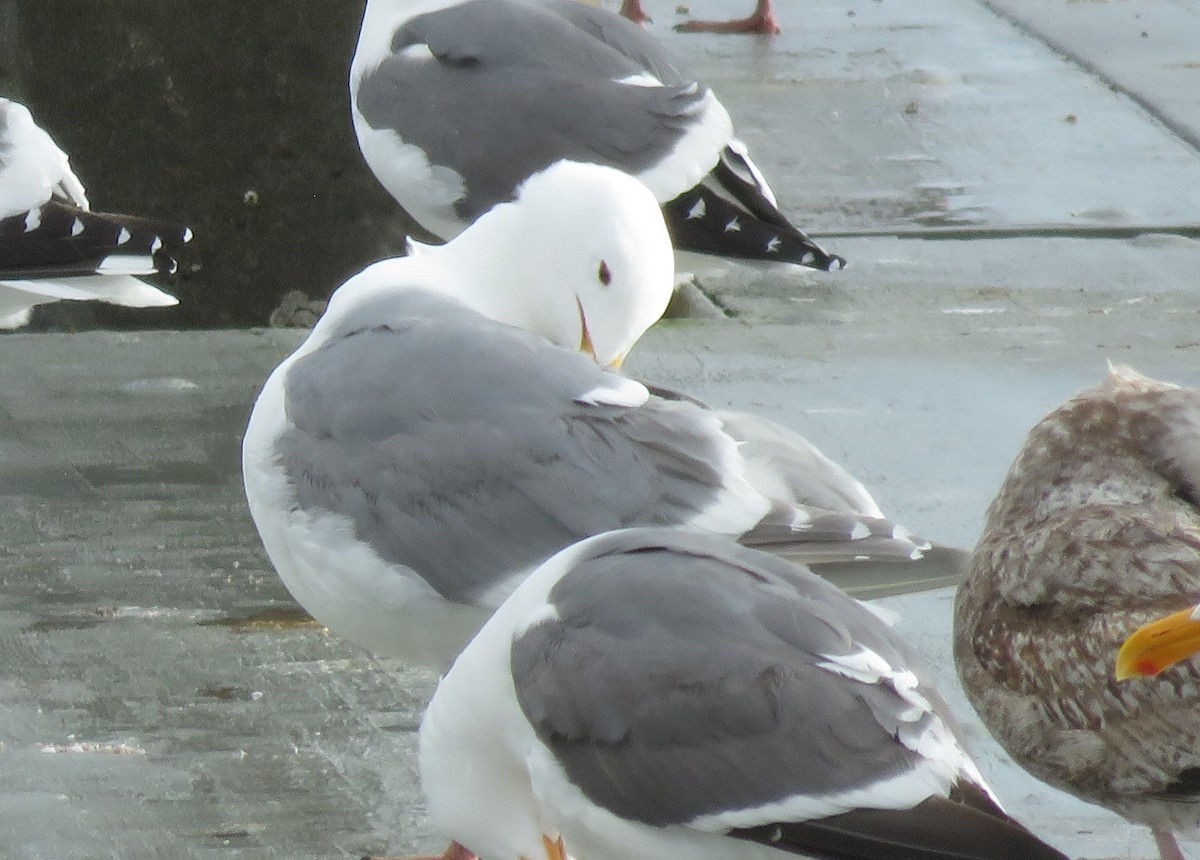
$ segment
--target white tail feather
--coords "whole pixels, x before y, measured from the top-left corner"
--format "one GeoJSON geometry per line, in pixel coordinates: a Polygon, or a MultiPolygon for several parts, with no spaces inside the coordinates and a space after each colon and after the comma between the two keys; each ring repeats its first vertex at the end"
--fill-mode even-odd
{"type": "Polygon", "coordinates": [[[112,254],[104,259],[96,268],[97,273],[101,275],[153,275],[159,270],[152,257],[145,255],[112,254]]]}

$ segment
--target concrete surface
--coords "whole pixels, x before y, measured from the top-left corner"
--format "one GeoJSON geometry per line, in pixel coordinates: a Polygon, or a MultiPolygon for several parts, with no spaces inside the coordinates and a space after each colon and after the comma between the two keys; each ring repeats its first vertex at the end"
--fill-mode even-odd
{"type": "MultiPolygon", "coordinates": [[[[650,3],[656,30],[714,83],[788,210],[853,261],[836,277],[739,268],[706,286],[733,318],[667,323],[653,330],[630,358],[630,370],[721,404],[756,411],[796,428],[863,478],[893,517],[928,537],[968,546],[1027,427],[1071,393],[1098,380],[1110,358],[1182,383],[1200,385],[1200,155],[1187,129],[1199,126],[1200,16],[1194,6],[1165,0],[987,0],[849,0],[840,4],[780,2],[784,34],[774,39],[677,35],[668,29],[675,3],[650,3]]],[[[290,621],[291,602],[261,552],[242,499],[237,460],[239,434],[261,379],[301,336],[295,331],[0,336],[0,856],[7,858],[328,858],[441,847],[423,822],[412,754],[416,725],[433,681],[430,674],[374,660],[319,629],[290,621]]],[[[1150,857],[1154,849],[1146,832],[1040,785],[1007,763],[958,694],[948,653],[949,591],[890,598],[957,705],[985,771],[1011,809],[1045,838],[1077,857],[1150,857]]],[[[731,17],[749,0],[694,0],[693,15],[731,17]]]]}

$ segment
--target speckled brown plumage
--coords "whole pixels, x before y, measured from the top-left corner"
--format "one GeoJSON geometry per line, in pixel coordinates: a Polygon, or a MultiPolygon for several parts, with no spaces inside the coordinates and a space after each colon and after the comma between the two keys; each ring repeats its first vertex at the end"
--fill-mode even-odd
{"type": "Polygon", "coordinates": [[[1200,661],[1183,662],[1159,676],[1117,684],[1112,663],[1123,638],[1141,624],[1200,597],[1200,392],[1152,380],[1126,368],[1115,366],[1102,384],[1079,394],[1034,426],[992,505],[954,607],[955,658],[962,684],[987,727],[1018,763],[1042,780],[1153,828],[1163,857],[1171,857],[1172,831],[1200,826],[1200,661]]]}

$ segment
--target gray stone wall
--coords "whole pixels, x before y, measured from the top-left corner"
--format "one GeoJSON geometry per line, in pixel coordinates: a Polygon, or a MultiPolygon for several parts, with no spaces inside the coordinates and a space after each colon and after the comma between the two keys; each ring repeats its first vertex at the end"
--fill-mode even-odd
{"type": "Polygon", "coordinates": [[[91,304],[49,306],[34,321],[45,327],[202,327],[264,325],[284,294],[296,290],[322,300],[346,277],[373,260],[398,252],[409,221],[375,180],[359,155],[349,115],[347,75],[364,3],[357,0],[0,0],[0,92],[23,101],[69,154],[95,209],[131,212],[187,222],[196,234],[195,249],[176,282],[164,285],[182,299],[180,308],[136,311],[91,304]]]}

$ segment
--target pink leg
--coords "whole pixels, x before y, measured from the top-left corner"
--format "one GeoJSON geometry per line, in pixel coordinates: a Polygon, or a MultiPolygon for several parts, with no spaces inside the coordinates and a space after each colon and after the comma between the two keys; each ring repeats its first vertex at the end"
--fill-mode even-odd
{"type": "Polygon", "coordinates": [[[641,0],[623,0],[620,12],[621,15],[636,23],[642,24],[652,20],[644,11],[641,0]]]}
{"type": "Polygon", "coordinates": [[[1155,829],[1152,830],[1156,845],[1159,851],[1161,860],[1186,860],[1173,834],[1169,831],[1162,831],[1155,829]]]}
{"type": "Polygon", "coordinates": [[[772,0],[757,0],[755,11],[748,18],[723,21],[707,21],[689,20],[675,26],[676,30],[687,32],[708,32],[778,34],[782,30],[774,13],[772,0]]]}
{"type": "Polygon", "coordinates": [[[363,860],[480,860],[476,855],[460,843],[452,841],[441,855],[430,855],[406,857],[386,857],[374,856],[363,858],[363,860]]]}

